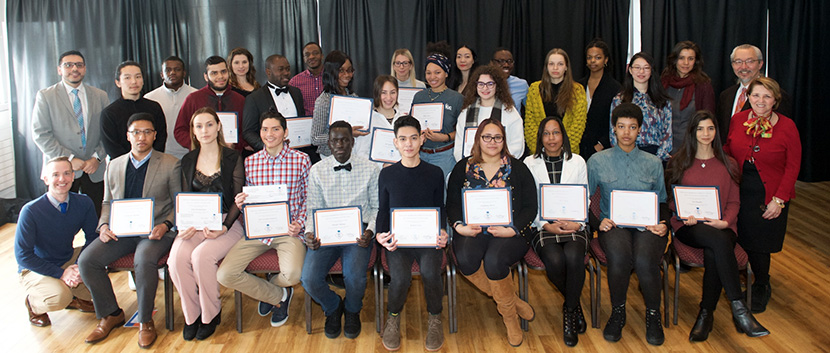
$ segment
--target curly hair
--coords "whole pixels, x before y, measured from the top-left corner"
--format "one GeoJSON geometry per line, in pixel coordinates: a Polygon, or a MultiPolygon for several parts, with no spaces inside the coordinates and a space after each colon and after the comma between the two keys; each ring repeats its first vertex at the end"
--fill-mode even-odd
{"type": "Polygon", "coordinates": [[[505,74],[500,67],[490,64],[486,65],[482,65],[475,69],[469,78],[468,83],[463,92],[464,99],[462,110],[472,105],[479,97],[477,89],[477,83],[481,75],[489,75],[496,82],[495,91],[495,96],[503,105],[506,109],[513,109],[514,105],[508,84],[507,85],[505,74]]]}

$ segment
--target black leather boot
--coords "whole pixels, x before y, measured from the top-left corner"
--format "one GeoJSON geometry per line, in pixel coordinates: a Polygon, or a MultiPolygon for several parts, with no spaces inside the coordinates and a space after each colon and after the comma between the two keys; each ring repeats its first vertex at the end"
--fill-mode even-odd
{"type": "Polygon", "coordinates": [[[646,309],[646,316],[645,320],[646,326],[646,338],[648,343],[652,345],[659,346],[663,344],[665,339],[663,328],[661,321],[661,314],[659,309],[646,309]]]}
{"type": "Polygon", "coordinates": [[[696,321],[690,332],[689,339],[692,342],[702,342],[707,340],[709,334],[713,328],[713,312],[703,308],[700,308],[696,321]]]}
{"type": "Polygon", "coordinates": [[[759,337],[767,335],[770,333],[766,328],[759,324],[752,314],[746,307],[742,300],[733,300],[731,304],[733,319],[736,329],[740,333],[744,333],[750,337],[759,337]]]}
{"type": "Polygon", "coordinates": [[[571,309],[563,306],[563,327],[564,343],[570,347],[574,347],[578,342],[578,325],[576,315],[576,309],[571,309]]]}
{"type": "Polygon", "coordinates": [[[612,308],[612,312],[610,317],[603,332],[604,339],[611,342],[616,342],[620,340],[622,334],[622,330],[625,325],[626,317],[626,307],[624,303],[620,305],[612,308]]]}
{"type": "Polygon", "coordinates": [[[577,304],[575,311],[577,326],[578,332],[579,334],[583,334],[586,332],[587,328],[587,323],[586,323],[584,315],[581,308],[581,304],[577,304]]]}

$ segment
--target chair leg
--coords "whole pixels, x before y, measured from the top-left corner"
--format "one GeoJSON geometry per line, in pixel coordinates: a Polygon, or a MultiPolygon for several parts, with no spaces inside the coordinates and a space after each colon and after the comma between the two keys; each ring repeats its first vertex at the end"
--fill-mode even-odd
{"type": "Polygon", "coordinates": [[[451,310],[453,314],[451,322],[451,333],[458,333],[458,321],[457,314],[458,316],[457,305],[457,280],[458,278],[457,273],[457,269],[454,264],[449,263],[448,266],[450,269],[451,279],[452,299],[451,310]]]}
{"type": "Polygon", "coordinates": [[[235,315],[236,317],[236,328],[239,333],[243,333],[242,314],[242,295],[238,290],[234,290],[235,315]]]}
{"type": "Polygon", "coordinates": [[[590,299],[591,321],[591,327],[594,328],[598,327],[596,321],[596,297],[595,293],[594,272],[593,264],[590,258],[587,267],[586,265],[589,275],[589,291],[590,299]]]}
{"type": "Polygon", "coordinates": [[[379,270],[380,264],[376,262],[373,268],[373,279],[375,298],[375,305],[376,331],[379,333],[383,324],[382,322],[383,318],[382,307],[382,293],[383,289],[382,280],[382,275],[378,272],[382,272],[382,270],[379,270]]]}
{"type": "Polygon", "coordinates": [[[311,299],[309,294],[304,290],[305,293],[304,298],[305,314],[306,328],[307,334],[311,334],[312,330],[312,326],[311,319],[312,321],[311,304],[311,299]]]}
{"type": "Polygon", "coordinates": [[[172,279],[170,277],[168,265],[163,267],[164,279],[163,283],[164,291],[165,313],[166,328],[170,331],[174,331],[174,308],[172,279]]]}
{"type": "MultiPolygon", "coordinates": [[[[527,268],[525,263],[523,259],[518,262],[517,269],[519,285],[519,298],[522,300],[527,301],[528,294],[527,291],[527,268]]],[[[520,326],[524,331],[528,331],[529,328],[528,321],[520,318],[520,326]]]]}
{"type": "Polygon", "coordinates": [[[596,263],[596,300],[595,304],[596,328],[600,328],[601,316],[600,308],[601,306],[601,282],[602,272],[601,265],[598,260],[596,263]]]}
{"type": "Polygon", "coordinates": [[[678,325],[679,298],[679,292],[680,270],[680,263],[679,258],[675,253],[673,257],[674,258],[675,278],[674,298],[673,319],[672,323],[675,325],[678,325]]]}
{"type": "Polygon", "coordinates": [[[664,317],[663,319],[664,323],[664,327],[669,327],[670,325],[669,318],[670,320],[669,311],[669,291],[668,268],[668,264],[664,256],[661,265],[662,265],[663,275],[664,308],[663,313],[664,311],[664,317]]]}
{"type": "Polygon", "coordinates": [[[746,275],[747,279],[746,290],[746,304],[747,310],[751,312],[752,294],[751,288],[754,283],[754,275],[749,262],[747,260],[746,269],[746,275]]]}
{"type": "Polygon", "coordinates": [[[383,306],[385,300],[384,295],[383,284],[384,278],[384,274],[382,270],[379,270],[377,276],[379,279],[380,290],[378,292],[378,299],[376,304],[377,316],[376,314],[377,322],[377,331],[380,332],[382,328],[385,323],[385,318],[383,306]]]}

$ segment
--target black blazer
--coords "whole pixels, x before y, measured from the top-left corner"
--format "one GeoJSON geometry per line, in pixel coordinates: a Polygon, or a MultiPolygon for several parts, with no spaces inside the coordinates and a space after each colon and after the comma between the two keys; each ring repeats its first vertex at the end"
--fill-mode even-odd
{"type": "MultiPolygon", "coordinates": [[[[586,126],[580,145],[580,153],[586,161],[595,151],[594,146],[598,141],[606,148],[610,147],[609,129],[610,123],[610,106],[613,99],[620,91],[621,85],[606,71],[602,77],[593,95],[590,107],[587,113],[586,126]]],[[[589,76],[587,76],[578,81],[583,87],[587,87],[589,76]]]]}
{"type": "MultiPolygon", "coordinates": [[[[262,113],[266,112],[271,108],[276,107],[267,84],[254,91],[246,97],[243,115],[243,137],[248,144],[256,151],[261,150],[263,145],[260,135],[260,117],[262,113]]],[[[305,114],[301,89],[292,86],[288,86],[288,92],[292,98],[297,111],[298,116],[304,116],[305,114]]]]}
{"type": "MultiPolygon", "coordinates": [[[[234,221],[238,218],[240,211],[234,201],[235,196],[242,191],[242,187],[245,181],[245,174],[243,164],[243,160],[238,151],[223,146],[222,153],[222,158],[220,162],[220,169],[223,193],[222,192],[223,210],[227,210],[228,216],[223,224],[230,229],[234,221]]],[[[195,149],[183,156],[181,161],[182,181],[182,192],[191,192],[193,178],[195,174],[197,161],[200,149],[195,149]]]]}
{"type": "MultiPolygon", "coordinates": [[[[729,87],[722,92],[721,93],[718,100],[717,109],[718,129],[722,143],[725,144],[727,138],[732,115],[732,108],[737,91],[741,84],[736,84],[729,87]]],[[[778,112],[788,117],[792,117],[791,113],[792,113],[791,99],[788,94],[782,88],[782,99],[776,112],[778,112]]],[[[743,111],[751,108],[748,98],[744,105],[739,111],[743,111]]]]}

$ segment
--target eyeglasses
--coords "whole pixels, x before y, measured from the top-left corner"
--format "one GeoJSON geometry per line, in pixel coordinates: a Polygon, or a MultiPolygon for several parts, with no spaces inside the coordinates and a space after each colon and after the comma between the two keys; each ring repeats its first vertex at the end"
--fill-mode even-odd
{"type": "Polygon", "coordinates": [[[502,135],[481,135],[481,140],[485,142],[493,142],[500,143],[504,141],[504,136],[502,135]]]}
{"type": "Polygon", "coordinates": [[[752,59],[742,60],[738,59],[736,60],[732,60],[731,63],[735,66],[740,66],[744,64],[748,65],[752,65],[760,60],[752,59]]]}
{"type": "Polygon", "coordinates": [[[141,136],[143,135],[148,136],[156,132],[154,131],[156,130],[148,129],[146,130],[135,130],[129,131],[127,132],[133,136],[141,136]]]}
{"type": "Polygon", "coordinates": [[[63,62],[61,65],[62,67],[66,69],[70,69],[74,66],[80,69],[82,69],[85,67],[85,63],[83,62],[63,62]]]}
{"type": "Polygon", "coordinates": [[[631,70],[636,72],[643,71],[650,71],[651,69],[651,67],[647,66],[633,66],[632,65],[631,70]]]}
{"type": "Polygon", "coordinates": [[[508,64],[513,64],[515,60],[511,59],[492,59],[492,61],[496,63],[501,65],[508,64]]]}
{"type": "Polygon", "coordinates": [[[340,69],[339,72],[341,74],[352,74],[356,71],[355,70],[354,68],[351,68],[347,69],[340,69]]]}
{"type": "Polygon", "coordinates": [[[396,61],[392,64],[397,67],[403,67],[411,65],[411,62],[409,61],[396,61]]]}
{"type": "Polygon", "coordinates": [[[477,88],[482,89],[487,88],[491,88],[495,87],[496,83],[493,81],[484,82],[478,81],[477,84],[477,88]]]}

